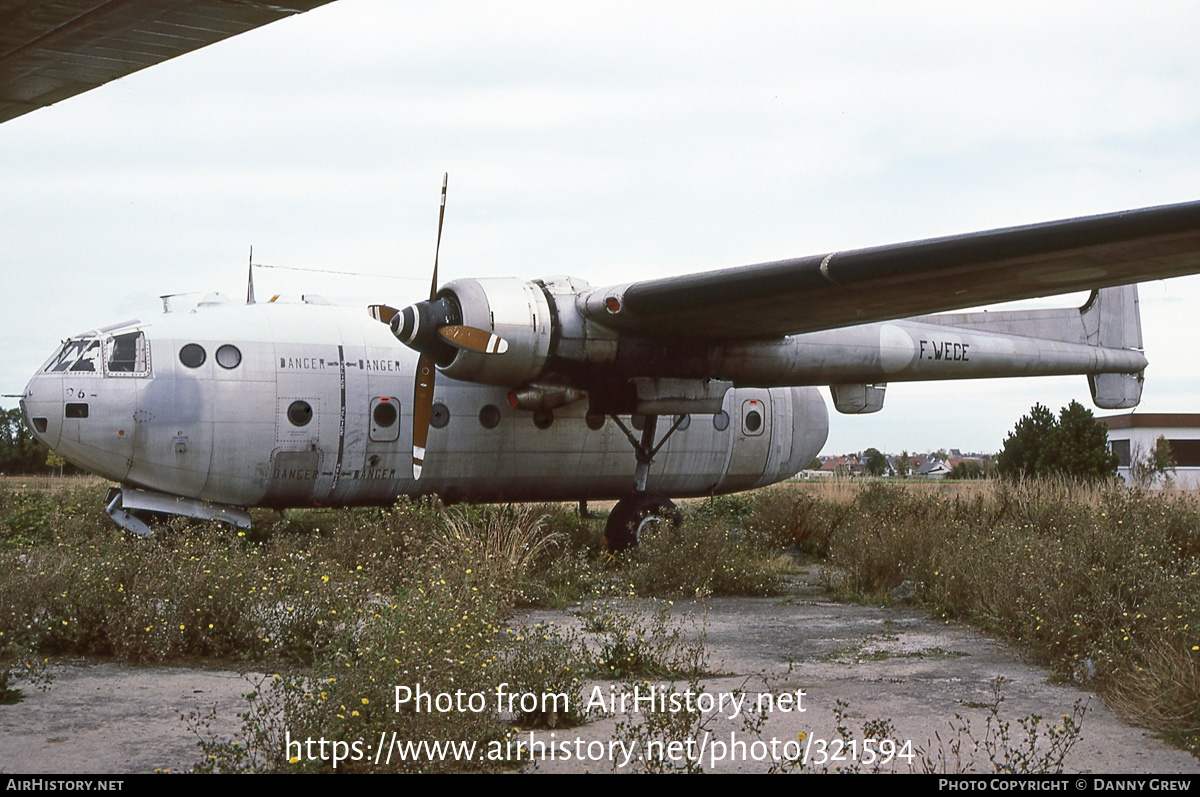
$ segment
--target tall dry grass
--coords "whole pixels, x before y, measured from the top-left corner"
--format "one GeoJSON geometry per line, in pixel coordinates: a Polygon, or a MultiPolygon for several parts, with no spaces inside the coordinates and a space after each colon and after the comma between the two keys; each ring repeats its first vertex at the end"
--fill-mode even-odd
{"type": "Polygon", "coordinates": [[[511,505],[502,507],[455,507],[442,517],[443,530],[433,538],[433,550],[438,553],[443,561],[461,563],[467,573],[509,602],[518,603],[528,602],[542,590],[535,577],[537,567],[544,564],[552,556],[563,551],[567,538],[565,534],[547,529],[548,515],[544,507],[529,505],[511,505]]]}
{"type": "Polygon", "coordinates": [[[1196,739],[1200,706],[1200,683],[1195,676],[1200,649],[1200,501],[1183,493],[1149,494],[1114,486],[1033,480],[1022,484],[996,483],[978,492],[936,492],[875,484],[861,490],[847,519],[830,544],[828,579],[835,589],[885,600],[890,590],[907,581],[915,586],[917,599],[938,615],[961,618],[1007,637],[1064,677],[1093,685],[1130,719],[1157,730],[1196,739]]]}
{"type": "MultiPolygon", "coordinates": [[[[796,483],[687,506],[683,527],[664,530],[639,550],[615,559],[602,554],[600,520],[584,521],[565,508],[444,510],[435,503],[405,503],[389,509],[256,513],[257,529],[243,533],[210,524],[176,521],[168,533],[150,540],[129,539],[102,514],[102,485],[52,492],[0,490],[0,670],[25,654],[102,654],[136,662],[217,658],[306,667],[342,685],[321,690],[341,707],[398,668],[441,683],[489,683],[505,659],[500,653],[504,615],[515,603],[563,604],[630,593],[645,595],[770,594],[782,588],[795,554],[824,558],[831,586],[880,601],[905,580],[913,584],[916,598],[937,615],[964,619],[1010,639],[1062,676],[1092,685],[1127,717],[1195,745],[1200,730],[1200,502],[1187,493],[1148,494],[1107,486],[1038,480],[1021,484],[796,483]]],[[[309,706],[313,728],[329,719],[329,707],[309,706]]],[[[343,731],[357,730],[366,711],[354,707],[347,719],[343,731]]]]}

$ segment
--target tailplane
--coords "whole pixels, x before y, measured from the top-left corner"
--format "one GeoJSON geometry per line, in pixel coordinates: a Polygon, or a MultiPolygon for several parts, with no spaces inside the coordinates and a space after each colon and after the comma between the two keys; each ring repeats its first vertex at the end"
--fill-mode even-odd
{"type": "MultiPolygon", "coordinates": [[[[1136,284],[1094,290],[1083,306],[1078,308],[1045,309],[938,314],[914,319],[923,322],[1074,344],[1082,344],[1101,349],[1134,351],[1141,353],[1143,346],[1136,284]]],[[[1094,405],[1103,409],[1130,409],[1140,402],[1145,371],[1133,373],[1097,372],[1087,374],[1094,405]]]]}

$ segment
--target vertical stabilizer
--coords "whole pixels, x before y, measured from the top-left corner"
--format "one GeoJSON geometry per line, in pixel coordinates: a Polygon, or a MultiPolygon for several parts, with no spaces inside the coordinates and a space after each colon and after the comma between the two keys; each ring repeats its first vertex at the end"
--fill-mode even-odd
{"type": "MultiPolygon", "coordinates": [[[[1137,289],[1137,285],[1126,285],[1094,291],[1079,312],[1090,344],[1108,348],[1131,349],[1141,351],[1143,347],[1137,289]]],[[[1135,407],[1140,401],[1145,371],[1134,374],[1104,373],[1088,375],[1089,385],[1095,406],[1105,409],[1127,409],[1135,407]]]]}

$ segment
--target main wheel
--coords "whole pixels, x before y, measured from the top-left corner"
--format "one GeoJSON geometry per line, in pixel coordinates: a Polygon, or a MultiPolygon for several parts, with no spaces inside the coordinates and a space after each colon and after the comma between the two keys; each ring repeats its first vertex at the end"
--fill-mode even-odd
{"type": "Polygon", "coordinates": [[[678,525],[681,519],[678,510],[672,502],[662,494],[641,491],[632,493],[619,501],[610,513],[606,526],[606,538],[609,551],[614,552],[623,551],[638,545],[641,535],[660,524],[678,525]]]}

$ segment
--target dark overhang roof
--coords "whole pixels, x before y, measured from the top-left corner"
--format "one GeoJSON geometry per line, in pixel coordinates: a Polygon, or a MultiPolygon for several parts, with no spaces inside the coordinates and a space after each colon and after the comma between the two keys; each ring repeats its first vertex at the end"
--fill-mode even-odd
{"type": "Polygon", "coordinates": [[[1200,428],[1200,414],[1176,413],[1133,413],[1129,414],[1103,417],[1099,419],[1106,423],[1109,429],[1144,428],[1200,428]]]}
{"type": "Polygon", "coordinates": [[[281,0],[273,3],[244,0],[12,0],[0,3],[0,123],[57,102],[139,70],[280,19],[323,5],[332,0],[281,0]]]}

